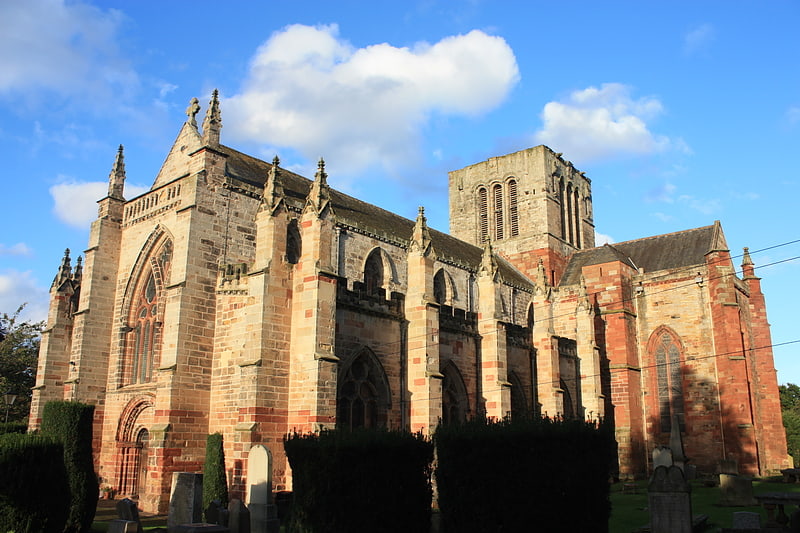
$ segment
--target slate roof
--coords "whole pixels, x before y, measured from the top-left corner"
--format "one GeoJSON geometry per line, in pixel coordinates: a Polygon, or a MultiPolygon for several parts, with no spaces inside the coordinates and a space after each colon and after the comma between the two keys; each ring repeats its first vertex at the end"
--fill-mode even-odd
{"type": "MultiPolygon", "coordinates": [[[[330,190],[331,204],[337,223],[347,225],[405,247],[409,245],[415,222],[331,188],[330,190]]],[[[430,233],[433,247],[439,259],[457,264],[476,272],[481,262],[483,249],[431,228],[430,233]]],[[[219,151],[228,156],[226,160],[226,172],[230,177],[263,189],[271,164],[228,147],[220,145],[219,151]]],[[[281,180],[287,202],[295,208],[302,209],[312,184],[312,180],[281,168],[281,180]]],[[[533,285],[531,281],[503,258],[495,254],[501,278],[508,283],[523,289],[532,290],[533,285]]]]}
{"type": "Polygon", "coordinates": [[[718,220],[713,225],[613,244],[576,252],[571,258],[560,281],[559,286],[579,284],[583,266],[596,265],[615,261],[619,261],[636,269],[643,269],[644,273],[658,271],[685,268],[705,263],[705,255],[710,251],[716,249],[728,249],[718,220]]]}

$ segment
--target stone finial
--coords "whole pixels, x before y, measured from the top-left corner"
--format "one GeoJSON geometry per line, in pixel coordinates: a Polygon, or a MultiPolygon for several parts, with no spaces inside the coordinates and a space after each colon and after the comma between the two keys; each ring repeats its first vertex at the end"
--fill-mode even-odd
{"type": "Polygon", "coordinates": [[[194,96],[190,101],[189,105],[185,112],[188,118],[187,122],[195,129],[197,129],[197,125],[196,116],[200,110],[199,100],[194,96]]]}
{"type": "Polygon", "coordinates": [[[70,279],[72,275],[71,261],[70,256],[70,250],[68,247],[65,251],[59,270],[53,281],[52,287],[56,288],[61,286],[64,282],[70,279]]]}
{"type": "Polygon", "coordinates": [[[749,247],[744,247],[743,253],[743,257],[741,267],[742,269],[743,279],[748,280],[758,280],[755,274],[755,267],[749,252],[749,247]]]}
{"type": "Polygon", "coordinates": [[[577,297],[578,309],[586,310],[590,308],[589,296],[585,278],[583,275],[581,275],[579,285],[577,297]]]}
{"type": "Polygon", "coordinates": [[[124,200],[123,194],[124,188],[124,182],[126,178],[124,160],[124,150],[123,145],[120,144],[109,177],[108,196],[115,199],[124,200]]]}
{"type": "Polygon", "coordinates": [[[281,177],[281,172],[279,167],[280,161],[277,154],[273,159],[271,168],[269,170],[266,181],[262,199],[262,205],[272,210],[274,210],[283,198],[284,194],[281,177]]]}
{"type": "Polygon", "coordinates": [[[329,204],[330,200],[330,189],[327,183],[327,174],[325,171],[325,162],[321,157],[318,163],[318,169],[315,174],[315,178],[306,201],[306,207],[311,206],[319,216],[329,204]]]}
{"type": "Polygon", "coordinates": [[[537,264],[537,274],[535,283],[538,288],[544,290],[549,286],[549,282],[542,258],[540,257],[537,264]]]}
{"type": "Polygon", "coordinates": [[[76,265],[71,279],[74,281],[79,283],[82,277],[82,257],[78,256],[76,260],[76,265]]]}
{"type": "Polygon", "coordinates": [[[479,269],[479,275],[484,275],[495,276],[498,268],[493,249],[490,238],[485,241],[481,262],[481,265],[479,269]]]}
{"type": "Polygon", "coordinates": [[[743,254],[742,267],[755,265],[754,264],[749,253],[749,247],[744,247],[743,250],[743,254]]]}
{"type": "Polygon", "coordinates": [[[427,255],[431,249],[431,240],[429,228],[428,228],[423,206],[419,206],[418,213],[412,233],[410,247],[411,251],[420,253],[427,255]]]}
{"type": "Polygon", "coordinates": [[[217,89],[214,89],[203,123],[203,140],[206,145],[214,147],[219,146],[220,140],[220,132],[222,125],[221,114],[219,100],[219,93],[217,89]]]}

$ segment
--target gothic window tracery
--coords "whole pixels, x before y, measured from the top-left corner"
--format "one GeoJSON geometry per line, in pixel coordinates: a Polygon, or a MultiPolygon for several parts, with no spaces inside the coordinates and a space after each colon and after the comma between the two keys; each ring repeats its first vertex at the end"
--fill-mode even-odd
{"type": "Polygon", "coordinates": [[[684,406],[681,363],[681,351],[679,341],[670,331],[664,329],[657,333],[657,338],[654,351],[656,366],[656,375],[658,395],[660,428],[662,433],[666,433],[671,431],[673,415],[677,417],[680,428],[684,430],[684,406]]]}
{"type": "Polygon", "coordinates": [[[345,429],[385,427],[387,418],[387,411],[390,395],[385,375],[380,363],[371,351],[364,349],[340,375],[337,399],[337,427],[345,429]]]}

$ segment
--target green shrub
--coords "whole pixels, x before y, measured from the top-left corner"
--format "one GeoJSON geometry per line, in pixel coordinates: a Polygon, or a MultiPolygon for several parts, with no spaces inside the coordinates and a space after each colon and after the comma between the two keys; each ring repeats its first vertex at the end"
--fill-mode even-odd
{"type": "Polygon", "coordinates": [[[437,429],[434,439],[437,448],[437,463],[436,478],[443,530],[447,532],[473,532],[528,531],[534,524],[538,531],[556,531],[607,532],[610,513],[609,492],[609,472],[613,450],[613,440],[608,430],[580,421],[555,421],[548,419],[491,422],[479,419],[459,426],[442,426],[437,429]]]}
{"type": "Polygon", "coordinates": [[[227,509],[228,501],[228,491],[226,474],[225,469],[225,460],[223,444],[223,435],[219,433],[215,433],[207,436],[206,452],[203,476],[203,510],[207,509],[210,503],[214,500],[219,500],[223,507],[227,509]]]}
{"type": "Polygon", "coordinates": [[[293,474],[294,499],[287,531],[317,533],[325,532],[364,531],[401,532],[428,531],[430,524],[431,496],[430,471],[433,454],[432,444],[421,435],[381,430],[342,431],[333,430],[314,435],[292,435],[285,440],[284,446],[293,474]]]}
{"type": "Polygon", "coordinates": [[[58,441],[48,437],[10,433],[0,436],[0,531],[13,531],[17,533],[61,533],[64,527],[69,507],[67,478],[63,460],[63,445],[58,441]]]}
{"type": "Polygon", "coordinates": [[[77,402],[59,401],[52,401],[45,404],[42,414],[41,434],[59,439],[64,445],[63,459],[68,478],[70,503],[69,513],[64,530],[65,533],[78,533],[90,531],[95,514],[99,489],[97,477],[94,469],[92,453],[93,421],[94,406],[77,402]]]}
{"type": "Polygon", "coordinates": [[[11,422],[7,423],[0,423],[0,434],[16,433],[21,434],[27,432],[27,424],[23,422],[11,422]]]}

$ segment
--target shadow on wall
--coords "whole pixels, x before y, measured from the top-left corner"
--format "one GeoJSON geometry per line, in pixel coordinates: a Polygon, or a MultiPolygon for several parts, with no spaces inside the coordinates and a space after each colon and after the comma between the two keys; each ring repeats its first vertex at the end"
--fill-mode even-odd
{"type": "Polygon", "coordinates": [[[722,391],[713,380],[685,365],[681,365],[681,388],[670,387],[668,391],[648,389],[649,380],[644,382],[644,405],[646,416],[646,436],[643,445],[647,455],[648,474],[652,472],[652,452],[656,446],[669,447],[672,415],[676,415],[680,426],[684,452],[689,464],[695,465],[700,473],[717,473],[720,460],[735,460],[738,464],[740,473],[748,475],[759,475],[759,462],[755,431],[749,405],[732,405],[721,400],[722,391]]]}

